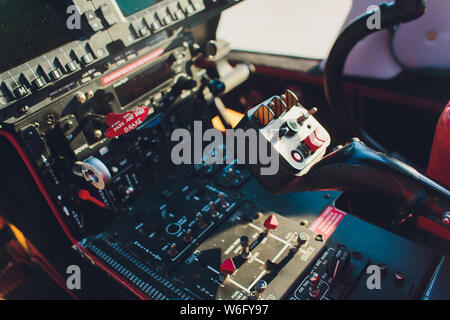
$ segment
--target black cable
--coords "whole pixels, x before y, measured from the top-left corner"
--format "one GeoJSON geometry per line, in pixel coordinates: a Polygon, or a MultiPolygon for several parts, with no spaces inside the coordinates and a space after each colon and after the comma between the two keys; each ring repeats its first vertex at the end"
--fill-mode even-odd
{"type": "Polygon", "coordinates": [[[424,14],[426,7],[426,0],[397,0],[392,4],[381,4],[379,7],[380,11],[381,29],[369,29],[367,23],[368,19],[374,13],[367,13],[361,16],[348,25],[340,35],[333,46],[326,63],[324,74],[324,84],[326,97],[331,109],[343,122],[352,135],[358,136],[369,145],[374,148],[387,154],[387,150],[376,141],[366,132],[356,118],[347,102],[343,86],[344,71],[345,63],[351,51],[358,42],[367,36],[387,28],[391,28],[400,23],[404,23],[416,19],[424,14]]]}

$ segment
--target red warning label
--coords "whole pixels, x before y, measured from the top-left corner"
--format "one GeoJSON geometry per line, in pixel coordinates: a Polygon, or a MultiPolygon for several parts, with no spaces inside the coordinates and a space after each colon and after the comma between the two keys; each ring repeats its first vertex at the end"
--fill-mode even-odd
{"type": "Polygon", "coordinates": [[[122,114],[118,113],[109,113],[106,117],[105,122],[109,127],[105,132],[105,136],[111,138],[123,135],[137,128],[144,121],[150,111],[146,106],[141,106],[122,114]]]}
{"type": "Polygon", "coordinates": [[[322,234],[324,238],[328,238],[334,231],[340,222],[346,214],[345,212],[338,209],[332,206],[328,206],[320,215],[310,227],[309,229],[315,233],[322,234]]]}

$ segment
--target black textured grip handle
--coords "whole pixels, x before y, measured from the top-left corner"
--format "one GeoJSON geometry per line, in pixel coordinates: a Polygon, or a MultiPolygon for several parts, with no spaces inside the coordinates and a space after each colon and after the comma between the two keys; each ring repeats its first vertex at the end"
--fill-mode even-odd
{"type": "Polygon", "coordinates": [[[396,179],[391,176],[377,170],[359,165],[353,164],[330,164],[328,165],[320,166],[308,175],[308,180],[313,188],[338,189],[345,191],[357,191],[368,194],[378,194],[398,199],[402,198],[404,193],[402,182],[396,179]]]}
{"type": "Polygon", "coordinates": [[[286,192],[298,191],[334,189],[382,196],[393,200],[400,206],[399,215],[393,220],[400,220],[419,208],[430,199],[441,199],[450,204],[450,191],[418,172],[413,168],[400,161],[373,150],[357,140],[328,155],[318,163],[304,176],[299,178],[287,188],[286,192]]]}

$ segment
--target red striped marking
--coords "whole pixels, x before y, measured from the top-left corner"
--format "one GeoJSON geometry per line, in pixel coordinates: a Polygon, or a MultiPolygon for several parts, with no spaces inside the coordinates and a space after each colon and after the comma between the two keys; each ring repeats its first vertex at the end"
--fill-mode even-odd
{"type": "Polygon", "coordinates": [[[134,62],[108,75],[102,78],[102,85],[106,85],[120,78],[125,75],[130,73],[148,63],[154,60],[160,56],[164,53],[164,49],[163,48],[159,48],[154,51],[148,54],[134,62]]]}

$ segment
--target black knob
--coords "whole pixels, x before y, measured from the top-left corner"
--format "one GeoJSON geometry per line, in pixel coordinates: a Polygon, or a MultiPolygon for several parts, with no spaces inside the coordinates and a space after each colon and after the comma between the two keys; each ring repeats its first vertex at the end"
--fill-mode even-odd
{"type": "Polygon", "coordinates": [[[210,90],[212,94],[216,96],[225,91],[225,83],[222,81],[218,79],[213,79],[208,83],[208,87],[210,90]]]}
{"type": "Polygon", "coordinates": [[[193,79],[184,77],[180,77],[177,81],[175,87],[179,90],[190,90],[196,87],[198,82],[193,79]]]}

